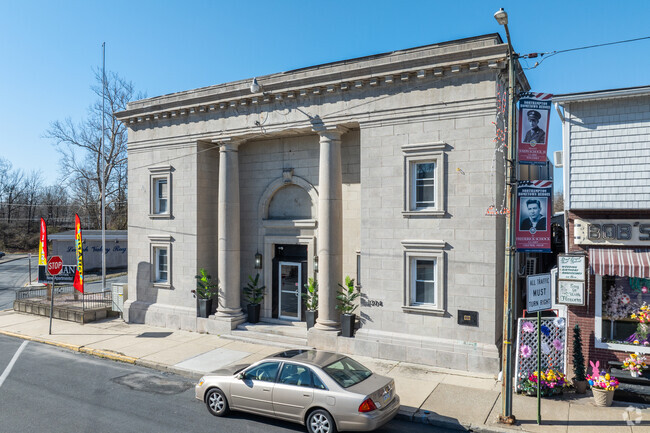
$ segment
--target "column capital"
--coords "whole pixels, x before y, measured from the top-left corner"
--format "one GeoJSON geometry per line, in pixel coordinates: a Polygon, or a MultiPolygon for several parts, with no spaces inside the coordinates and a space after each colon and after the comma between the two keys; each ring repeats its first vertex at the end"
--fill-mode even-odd
{"type": "Polygon", "coordinates": [[[221,152],[228,151],[238,151],[238,147],[246,141],[246,139],[237,137],[222,137],[210,141],[218,146],[219,146],[221,152]]]}
{"type": "Polygon", "coordinates": [[[349,131],[349,129],[340,125],[326,125],[321,123],[312,125],[312,130],[319,134],[322,140],[323,138],[331,140],[340,140],[341,136],[342,135],[349,131]]]}

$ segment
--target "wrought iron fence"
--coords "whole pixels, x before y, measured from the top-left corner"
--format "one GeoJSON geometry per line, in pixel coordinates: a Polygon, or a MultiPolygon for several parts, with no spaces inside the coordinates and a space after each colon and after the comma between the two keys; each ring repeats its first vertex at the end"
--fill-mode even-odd
{"type": "MultiPolygon", "coordinates": [[[[112,303],[111,290],[107,290],[87,293],[81,293],[75,290],[73,286],[56,286],[53,292],[54,302],[55,306],[64,306],[80,308],[83,310],[107,308],[112,308],[112,303]]],[[[46,287],[27,287],[15,291],[15,300],[29,300],[41,303],[51,303],[50,294],[50,289],[46,287]]]]}

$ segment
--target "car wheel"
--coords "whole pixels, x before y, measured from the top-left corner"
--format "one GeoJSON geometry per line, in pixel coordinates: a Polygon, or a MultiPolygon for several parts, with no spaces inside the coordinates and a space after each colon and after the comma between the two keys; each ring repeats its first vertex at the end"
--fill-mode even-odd
{"type": "Polygon", "coordinates": [[[337,431],[336,426],[330,414],[326,411],[322,409],[317,409],[310,413],[307,419],[307,429],[309,433],[336,433],[337,431]]]}
{"type": "Polygon", "coordinates": [[[221,417],[227,415],[229,412],[229,406],[226,398],[223,392],[217,388],[209,390],[206,399],[206,405],[208,410],[212,415],[221,417]]]}

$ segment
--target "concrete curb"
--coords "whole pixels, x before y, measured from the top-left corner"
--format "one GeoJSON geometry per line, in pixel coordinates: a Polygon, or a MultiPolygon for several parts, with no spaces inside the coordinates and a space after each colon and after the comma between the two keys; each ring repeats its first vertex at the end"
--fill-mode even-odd
{"type": "Polygon", "coordinates": [[[84,346],[62,343],[42,338],[28,336],[4,330],[0,330],[0,335],[4,335],[21,339],[49,345],[62,348],[73,351],[120,362],[132,364],[136,364],[137,358],[131,357],[115,352],[104,350],[88,348],[84,346]]]}

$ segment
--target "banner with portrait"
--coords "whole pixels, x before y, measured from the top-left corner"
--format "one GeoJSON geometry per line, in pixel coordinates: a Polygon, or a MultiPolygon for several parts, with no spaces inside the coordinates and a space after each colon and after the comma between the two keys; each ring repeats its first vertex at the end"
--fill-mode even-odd
{"type": "Polygon", "coordinates": [[[518,158],[520,163],[525,164],[545,164],[547,160],[547,150],[550,112],[552,104],[552,94],[544,93],[535,93],[528,96],[520,98],[519,103],[518,146],[518,158]]]}
{"type": "Polygon", "coordinates": [[[551,253],[551,230],[552,202],[553,184],[551,180],[537,180],[535,181],[519,181],[517,189],[516,238],[516,248],[518,252],[540,252],[551,253]]]}

